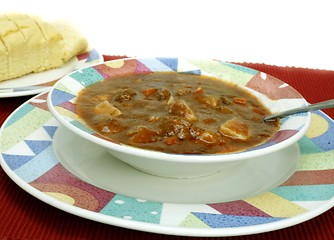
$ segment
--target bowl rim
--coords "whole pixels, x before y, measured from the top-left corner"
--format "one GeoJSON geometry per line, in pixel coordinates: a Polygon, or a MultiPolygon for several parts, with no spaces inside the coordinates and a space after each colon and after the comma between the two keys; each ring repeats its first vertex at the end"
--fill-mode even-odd
{"type": "MultiPolygon", "coordinates": [[[[159,151],[145,149],[128,145],[121,143],[115,143],[93,135],[75,126],[69,122],[55,109],[51,99],[53,91],[54,91],[58,84],[65,82],[66,78],[70,77],[71,74],[81,71],[85,69],[115,61],[137,59],[143,59],[140,57],[128,57],[130,58],[125,58],[106,61],[82,68],[76,70],[58,80],[52,87],[48,93],[47,100],[47,105],[50,111],[55,118],[63,126],[77,135],[86,139],[94,144],[97,144],[105,148],[110,151],[115,151],[124,154],[140,157],[157,159],[171,162],[198,163],[208,163],[237,161],[261,156],[278,151],[300,140],[306,134],[311,122],[311,113],[307,111],[306,115],[305,122],[298,132],[286,139],[278,143],[262,148],[249,151],[245,151],[228,153],[198,154],[185,154],[167,153],[159,151]]],[[[198,58],[193,60],[212,61],[216,59],[208,59],[198,58]]],[[[307,104],[307,102],[301,94],[291,86],[290,87],[300,94],[302,100],[307,104]]],[[[172,57],[178,59],[187,59],[189,58],[172,57]]],[[[156,57],[148,57],[147,59],[156,59],[156,57]]],[[[275,77],[274,78],[284,83],[285,82],[275,77]]],[[[244,66],[232,63],[234,65],[240,66],[244,67],[244,66]]],[[[261,73],[261,71],[255,70],[261,73]]]]}

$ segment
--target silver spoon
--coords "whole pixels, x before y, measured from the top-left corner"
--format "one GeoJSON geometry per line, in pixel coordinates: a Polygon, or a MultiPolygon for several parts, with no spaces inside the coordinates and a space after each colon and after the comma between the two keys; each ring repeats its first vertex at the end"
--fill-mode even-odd
{"type": "Polygon", "coordinates": [[[269,121],[277,119],[275,118],[280,118],[288,116],[294,114],[298,113],[307,112],[315,110],[330,108],[333,108],[334,106],[334,99],[326,101],[325,101],[313,104],[308,105],[308,106],[296,108],[285,111],[278,113],[277,113],[264,117],[264,121],[269,121]]]}

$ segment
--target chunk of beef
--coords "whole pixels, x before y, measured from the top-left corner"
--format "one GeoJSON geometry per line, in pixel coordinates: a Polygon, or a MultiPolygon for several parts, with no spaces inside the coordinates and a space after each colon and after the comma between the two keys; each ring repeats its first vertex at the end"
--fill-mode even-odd
{"type": "Polygon", "coordinates": [[[137,95],[136,91],[132,90],[134,89],[129,88],[125,88],[125,89],[120,90],[115,96],[114,100],[118,102],[128,101],[132,99],[135,95],[137,95]]]}

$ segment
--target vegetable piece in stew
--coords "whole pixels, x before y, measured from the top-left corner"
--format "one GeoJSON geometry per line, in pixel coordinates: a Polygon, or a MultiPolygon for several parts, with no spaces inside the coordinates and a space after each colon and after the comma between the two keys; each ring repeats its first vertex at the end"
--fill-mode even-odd
{"type": "Polygon", "coordinates": [[[96,83],[84,89],[79,95],[76,102],[76,109],[79,116],[94,130],[113,141],[141,148],[171,153],[186,154],[206,154],[238,152],[260,144],[270,138],[279,129],[279,121],[263,122],[264,115],[271,113],[261,103],[258,99],[240,87],[212,77],[177,73],[152,73],[150,74],[123,76],[115,77],[96,83]]]}

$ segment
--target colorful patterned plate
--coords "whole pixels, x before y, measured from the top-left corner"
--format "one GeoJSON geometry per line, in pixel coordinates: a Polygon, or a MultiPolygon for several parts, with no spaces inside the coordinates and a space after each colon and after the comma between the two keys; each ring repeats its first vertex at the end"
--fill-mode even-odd
{"type": "Polygon", "coordinates": [[[64,168],[55,155],[53,149],[53,139],[58,130],[59,124],[48,111],[46,101],[47,94],[43,93],[33,98],[21,106],[5,121],[0,134],[0,161],[1,165],[10,178],[22,188],[37,198],[55,207],[79,216],[104,223],[139,230],[165,234],[195,236],[227,236],[252,234],[280,229],[297,224],[310,219],[330,209],[334,204],[334,139],[334,122],[321,112],[312,112],[312,122],[309,132],[298,142],[301,153],[301,157],[297,172],[284,183],[270,191],[265,192],[255,196],[229,202],[220,202],[212,204],[204,204],[172,203],[137,199],[99,188],[79,179],[64,168]]]}
{"type": "Polygon", "coordinates": [[[92,65],[92,64],[99,63],[103,61],[103,56],[96,51],[95,49],[91,49],[73,58],[68,62],[59,68],[46,71],[39,73],[34,73],[23,76],[19,78],[14,79],[0,82],[0,98],[11,97],[25,96],[32,95],[43,92],[47,91],[52,85],[62,77],[68,74],[74,70],[92,65]]]}

